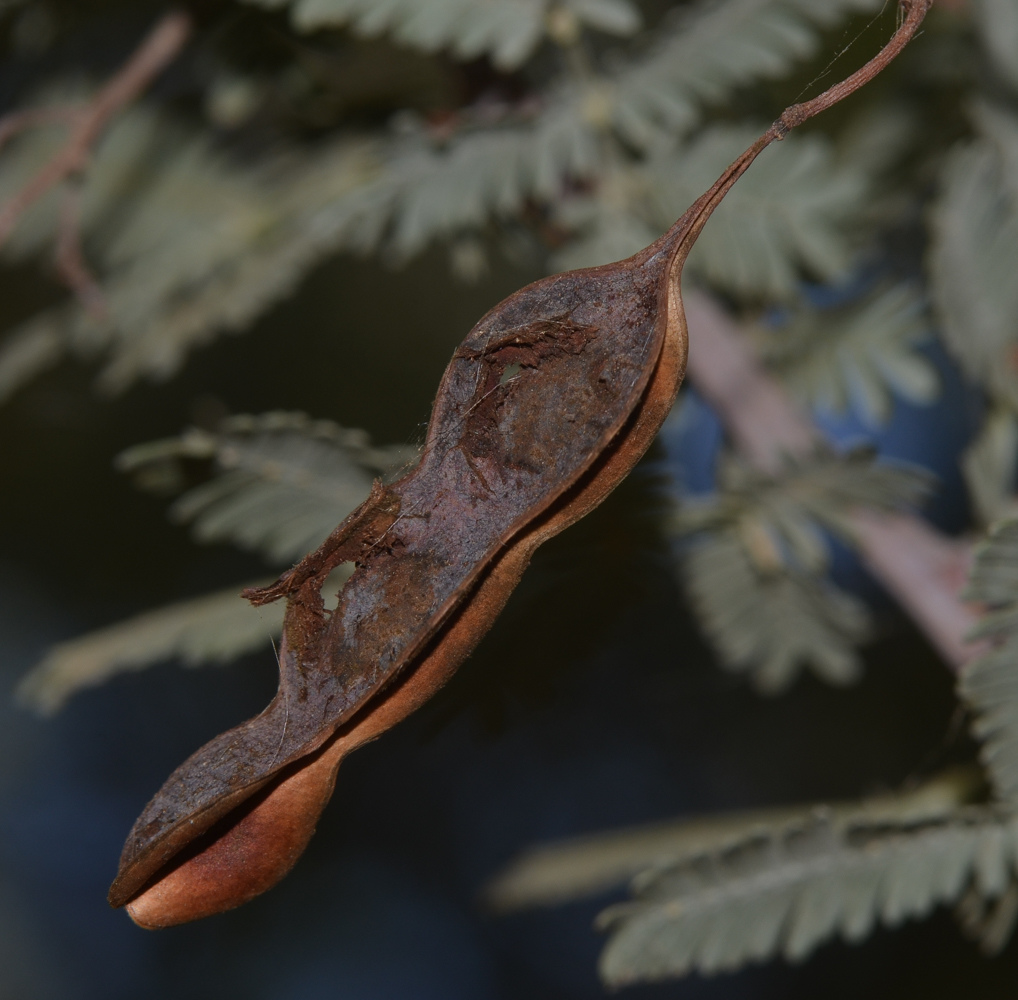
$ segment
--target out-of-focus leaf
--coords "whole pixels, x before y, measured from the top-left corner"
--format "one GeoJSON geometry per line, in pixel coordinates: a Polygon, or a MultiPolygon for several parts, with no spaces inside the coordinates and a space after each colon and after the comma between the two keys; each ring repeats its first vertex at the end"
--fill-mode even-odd
{"type": "Polygon", "coordinates": [[[77,690],[102,684],[117,674],[140,670],[159,662],[178,659],[187,666],[229,661],[260,648],[268,648],[270,637],[281,633],[284,603],[256,609],[240,596],[241,584],[223,591],[165,606],[56,645],[22,680],[16,693],[21,703],[45,715],[54,714],[77,690]]]}
{"type": "Polygon", "coordinates": [[[963,896],[955,908],[955,916],[966,935],[976,941],[984,955],[991,956],[998,954],[1010,941],[1018,916],[1018,881],[1012,878],[1006,890],[996,898],[989,898],[979,891],[978,886],[972,886],[963,896]]]}
{"type": "Polygon", "coordinates": [[[273,562],[288,563],[318,546],[344,517],[367,497],[373,477],[393,478],[416,462],[416,449],[404,447],[374,448],[365,431],[344,429],[328,420],[313,420],[303,413],[273,412],[258,416],[234,416],[223,421],[215,433],[192,428],[179,437],[137,446],[119,455],[118,467],[134,473],[140,485],[158,489],[176,481],[182,461],[212,462],[214,476],[183,494],[170,510],[177,521],[192,523],[196,539],[202,542],[231,541],[243,548],[257,549],[273,562]]]}
{"type": "MultiPolygon", "coordinates": [[[[845,222],[860,212],[867,188],[867,176],[855,167],[837,166],[829,143],[819,136],[793,136],[767,149],[713,215],[690,256],[690,267],[714,286],[745,297],[795,299],[803,271],[828,278],[841,274],[849,265],[853,242],[845,222]]],[[[753,128],[715,126],[684,148],[666,148],[645,164],[616,165],[600,174],[594,193],[561,201],[555,207],[555,222],[576,234],[552,259],[557,270],[596,265],[624,258],[645,246],[673,221],[696,196],[751,140],[753,128]]],[[[896,358],[886,361],[889,370],[896,358]]]]}
{"type": "MultiPolygon", "coordinates": [[[[105,320],[90,316],[78,303],[57,307],[29,319],[0,342],[0,399],[67,354],[104,359],[98,382],[106,391],[121,391],[141,376],[163,380],[176,372],[191,349],[226,331],[240,331],[271,305],[290,292],[313,264],[337,249],[342,235],[329,223],[326,210],[377,172],[378,161],[369,142],[345,138],[315,149],[271,157],[255,166],[237,163],[213,148],[210,138],[142,105],[119,117],[94,150],[83,191],[82,222],[86,256],[101,286],[106,310],[105,320]]],[[[4,148],[0,161],[0,200],[7,200],[53,154],[64,134],[48,128],[29,132],[4,148]]],[[[54,243],[61,195],[54,191],[25,213],[3,250],[8,259],[22,259],[45,252],[54,243]]],[[[71,100],[74,94],[51,95],[48,102],[71,100]]]]}
{"type": "Polygon", "coordinates": [[[733,849],[653,871],[636,880],[637,899],[605,910],[598,923],[612,934],[599,962],[602,976],[611,987],[684,975],[694,970],[709,974],[781,954],[790,961],[802,960],[820,944],[838,934],[850,942],[864,939],[879,923],[893,928],[907,919],[925,916],[938,905],[955,901],[972,885],[987,899],[998,899],[1008,891],[1018,858],[1018,825],[1012,818],[985,810],[911,828],[842,831],[824,814],[775,834],[766,833],[733,849]]]}
{"type": "MultiPolygon", "coordinates": [[[[830,280],[847,272],[853,247],[845,224],[863,205],[868,185],[866,174],[853,165],[836,163],[831,145],[821,136],[813,135],[793,136],[766,149],[711,217],[688,260],[693,271],[720,289],[750,298],[795,299],[802,271],[830,280]]],[[[660,220],[674,220],[712,180],[757,134],[756,128],[714,125],[684,149],[655,156],[649,167],[660,220]]]]}
{"type": "Polygon", "coordinates": [[[988,606],[989,610],[973,631],[971,638],[988,639],[993,647],[967,664],[960,677],[959,691],[974,713],[973,732],[983,743],[981,754],[997,795],[1010,802],[1018,802],[1018,520],[1012,518],[993,525],[987,538],[977,546],[965,598],[988,606]]]}
{"type": "Polygon", "coordinates": [[[812,543],[798,541],[802,528],[812,522],[824,526],[851,542],[852,528],[846,514],[860,506],[886,510],[918,505],[928,494],[932,483],[928,474],[917,468],[892,465],[876,461],[871,453],[858,451],[843,456],[821,453],[808,460],[790,462],[781,477],[767,477],[730,458],[722,463],[719,472],[720,493],[701,501],[687,501],[676,516],[676,526],[683,532],[745,524],[748,518],[761,523],[783,553],[781,560],[791,557],[805,568],[818,568],[824,563],[814,560],[812,543]]]}
{"type": "MultiPolygon", "coordinates": [[[[226,663],[259,649],[265,649],[281,634],[285,601],[254,609],[239,593],[247,586],[260,587],[272,581],[260,580],[161,607],[53,646],[42,660],[23,677],[16,692],[20,703],[44,715],[54,714],[79,690],[100,685],[120,673],[139,671],[160,662],[176,660],[189,667],[226,663]]],[[[335,595],[352,573],[352,564],[343,564],[330,574],[321,590],[327,607],[335,608],[335,595]]]]}
{"type": "Polygon", "coordinates": [[[465,127],[448,141],[436,143],[424,128],[411,125],[387,147],[385,166],[375,180],[334,203],[328,215],[328,225],[338,244],[363,253],[383,252],[400,262],[425,249],[432,241],[483,228],[492,220],[518,215],[528,199],[546,201],[558,197],[566,180],[593,176],[598,170],[597,136],[578,108],[579,97],[571,87],[551,94],[543,111],[523,120],[512,118],[488,127],[465,127]]]}
{"type": "MultiPolygon", "coordinates": [[[[367,434],[299,413],[273,412],[258,416],[238,415],[223,420],[215,433],[193,428],[180,436],[133,447],[117,458],[120,468],[133,474],[141,486],[161,492],[179,490],[190,465],[212,470],[211,479],[184,492],[170,510],[178,520],[191,522],[198,541],[231,541],[243,547],[257,549],[273,561],[289,563],[320,544],[343,518],[367,497],[374,476],[395,477],[417,460],[415,448],[372,448],[367,434]]],[[[164,607],[58,645],[24,679],[19,689],[20,700],[46,714],[55,711],[78,689],[99,684],[119,673],[177,657],[188,665],[229,661],[260,646],[282,627],[283,601],[256,610],[239,597],[240,587],[164,607]]],[[[351,572],[345,564],[329,577],[322,591],[327,603],[351,572]]]]}
{"type": "Polygon", "coordinates": [[[1010,409],[998,407],[986,418],[979,435],[966,449],[961,462],[970,497],[980,520],[986,525],[1017,513],[1014,493],[1016,468],[1018,460],[1018,419],[1010,409]]]}
{"type": "Polygon", "coordinates": [[[957,148],[947,160],[942,174],[942,189],[931,216],[932,243],[929,261],[933,296],[941,318],[945,342],[964,371],[1013,408],[1018,407],[1018,373],[1015,362],[1018,345],[1018,283],[1013,280],[1018,267],[1018,185],[1013,176],[1018,168],[1018,120],[1011,113],[981,107],[976,115],[982,136],[957,148]]]}
{"type": "Polygon", "coordinates": [[[1012,86],[1018,86],[1018,7],[1010,0],[974,0],[972,6],[983,45],[989,53],[998,72],[1002,74],[1012,86]]]}
{"type": "Polygon", "coordinates": [[[930,486],[927,477],[915,471],[874,464],[870,456],[860,453],[844,457],[818,455],[809,461],[790,465],[784,476],[772,480],[732,460],[721,468],[720,493],[706,501],[688,502],[676,514],[675,525],[680,534],[699,534],[685,545],[683,572],[687,590],[704,630],[726,668],[750,674],[760,691],[773,693],[784,690],[805,666],[830,683],[845,684],[858,678],[861,662],[854,648],[869,635],[869,616],[863,603],[825,579],[830,555],[821,528],[830,529],[851,543],[850,513],[861,505],[884,510],[916,503],[930,486]]]}
{"type": "Polygon", "coordinates": [[[893,404],[892,391],[914,404],[930,404],[936,397],[940,385],[934,365],[914,348],[930,335],[918,296],[906,286],[895,286],[879,292],[861,304],[837,310],[798,309],[784,325],[759,330],[755,340],[759,353],[795,396],[806,405],[838,413],[851,406],[870,426],[879,426],[889,418],[893,404]]]}
{"type": "Polygon", "coordinates": [[[735,672],[748,672],[762,693],[777,693],[787,688],[805,665],[830,684],[844,685],[858,679],[862,663],[854,647],[869,637],[869,616],[863,603],[826,580],[782,566],[769,573],[756,568],[735,533],[713,533],[693,544],[683,559],[686,588],[702,626],[724,665],[735,672]]]}
{"type": "Polygon", "coordinates": [[[707,2],[679,11],[670,30],[666,29],[650,53],[618,73],[612,113],[613,124],[626,141],[639,148],[648,148],[660,141],[662,134],[673,135],[684,133],[696,122],[700,102],[718,102],[733,89],[760,79],[772,79],[785,75],[795,62],[809,58],[816,50],[821,32],[856,12],[877,10],[883,0],[728,0],[722,3],[707,2]]]}
{"type": "Polygon", "coordinates": [[[576,233],[575,237],[553,255],[552,263],[555,270],[562,271],[614,262],[632,255],[653,241],[659,234],[649,223],[612,199],[603,195],[596,198],[574,199],[559,207],[556,217],[558,222],[576,233]]]}
{"type": "Polygon", "coordinates": [[[551,0],[245,0],[269,8],[291,7],[293,22],[299,30],[310,31],[326,27],[351,27],[357,34],[370,37],[389,32],[397,42],[432,52],[448,47],[457,58],[471,60],[487,54],[501,70],[514,69],[530,57],[544,36],[550,9],[555,5],[594,29],[618,35],[630,35],[639,28],[641,21],[637,8],[627,0],[564,0],[559,4],[552,4],[551,0]]]}
{"type": "Polygon", "coordinates": [[[506,911],[537,906],[554,905],[604,892],[648,870],[660,871],[708,855],[724,855],[763,836],[780,837],[813,821],[818,816],[826,817],[840,835],[866,828],[905,828],[950,817],[978,791],[979,775],[969,770],[952,770],[910,791],[851,802],[821,803],[703,816],[593,834],[538,846],[527,851],[491,881],[485,890],[485,901],[496,910],[506,911]]]}

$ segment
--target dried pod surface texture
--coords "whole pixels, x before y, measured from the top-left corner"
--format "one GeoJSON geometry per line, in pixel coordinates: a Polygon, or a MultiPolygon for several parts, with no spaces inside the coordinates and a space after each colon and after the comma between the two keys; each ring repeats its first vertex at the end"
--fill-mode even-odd
{"type": "Polygon", "coordinates": [[[712,210],[760,151],[795,125],[861,86],[895,56],[921,22],[929,1],[905,5],[906,19],[883,53],[852,77],[808,104],[791,107],[660,240],[625,262],[545,278],[517,292],[483,317],[455,353],[438,391],[421,464],[391,487],[376,483],[370,497],[314,552],[269,588],[247,595],[256,603],[288,598],[277,696],[263,713],[208,743],[180,766],[145,809],[128,837],[109,899],[145,927],[170,926],[237,906],[278,882],[303,851],[332,792],[341,758],[412,712],[447,680],[495,620],[538,545],[591,510],[625,477],[646,450],[671,406],[684,370],[687,337],[679,289],[682,264],[712,210]],[[333,613],[325,611],[320,588],[333,568],[345,561],[357,564],[333,613]]]}

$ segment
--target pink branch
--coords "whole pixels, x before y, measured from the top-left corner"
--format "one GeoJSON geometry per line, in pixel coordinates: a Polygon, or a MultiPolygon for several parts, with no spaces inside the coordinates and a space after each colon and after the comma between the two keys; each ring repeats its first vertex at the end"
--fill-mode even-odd
{"type": "Polygon", "coordinates": [[[175,58],[191,32],[191,18],[183,12],[172,12],[161,19],[127,62],[87,105],[78,110],[58,109],[20,112],[0,120],[0,144],[18,131],[34,125],[63,120],[71,124],[71,132],[65,144],[0,210],[0,244],[6,241],[21,215],[27,208],[58,184],[83,171],[87,164],[94,144],[115,115],[142,92],[156,76],[175,58]]]}
{"type": "Polygon", "coordinates": [[[751,465],[773,476],[782,469],[784,455],[801,456],[810,453],[821,439],[807,417],[795,407],[781,386],[766,373],[732,320],[719,304],[704,294],[690,290],[683,293],[683,303],[689,329],[689,354],[687,370],[697,389],[721,417],[735,446],[751,465]]]}
{"type": "MultiPolygon", "coordinates": [[[[682,296],[690,333],[688,373],[695,386],[720,416],[737,450],[755,467],[772,475],[780,469],[783,456],[807,455],[821,438],[818,431],[790,399],[778,382],[767,373],[730,316],[707,295],[690,290],[682,296]]],[[[964,637],[978,620],[978,609],[958,599],[971,561],[971,545],[945,537],[918,517],[859,509],[850,518],[865,565],[905,609],[951,666],[958,669],[980,652],[982,645],[967,644],[964,637]]]]}
{"type": "Polygon", "coordinates": [[[81,248],[80,211],[81,191],[75,186],[67,190],[61,207],[55,253],[55,263],[59,274],[65,283],[74,293],[91,317],[97,320],[104,320],[108,314],[104,295],[86,263],[81,248]]]}

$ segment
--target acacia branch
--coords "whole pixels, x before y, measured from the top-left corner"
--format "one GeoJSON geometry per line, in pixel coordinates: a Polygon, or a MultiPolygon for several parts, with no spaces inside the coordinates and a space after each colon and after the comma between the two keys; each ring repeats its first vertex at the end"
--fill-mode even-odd
{"type": "Polygon", "coordinates": [[[90,159],[93,147],[113,118],[144,91],[155,77],[176,57],[192,31],[191,17],[178,11],[165,15],[149,33],[124,65],[89,102],[80,106],[58,106],[22,110],[0,117],[0,148],[13,137],[31,128],[52,124],[64,124],[70,131],[66,141],[54,155],[16,194],[0,207],[0,247],[7,240],[24,212],[40,198],[59,185],[70,183],[60,209],[54,259],[58,275],[73,292],[89,315],[98,320],[106,318],[107,310],[102,290],[87,265],[81,247],[80,209],[81,193],[78,184],[90,159]]]}
{"type": "Polygon", "coordinates": [[[74,293],[90,316],[97,320],[103,320],[108,315],[105,300],[100,287],[85,261],[81,246],[80,212],[81,206],[81,192],[79,184],[66,189],[60,211],[54,259],[58,273],[65,283],[74,293]]]}
{"type": "MultiPolygon", "coordinates": [[[[752,466],[772,475],[780,471],[785,457],[807,456],[822,438],[819,432],[762,365],[730,316],[707,295],[690,290],[683,297],[690,336],[687,374],[721,418],[737,450],[752,466]]],[[[980,652],[981,645],[966,642],[965,637],[978,620],[977,608],[959,599],[973,555],[969,543],[949,538],[915,515],[859,510],[851,515],[852,528],[865,565],[909,614],[951,666],[958,669],[980,652]]]]}
{"type": "Polygon", "coordinates": [[[6,241],[24,211],[56,185],[83,171],[88,163],[92,147],[115,115],[138,96],[176,56],[190,35],[192,24],[190,16],[180,11],[164,15],[124,65],[88,103],[79,109],[46,109],[18,112],[0,119],[0,144],[18,132],[34,125],[63,120],[70,125],[71,131],[64,145],[19,191],[0,208],[0,246],[6,241]]]}

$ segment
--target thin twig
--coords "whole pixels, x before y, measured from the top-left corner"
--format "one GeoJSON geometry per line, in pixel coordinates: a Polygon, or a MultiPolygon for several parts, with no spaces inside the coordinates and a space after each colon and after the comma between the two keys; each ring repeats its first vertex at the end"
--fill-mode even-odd
{"type": "Polygon", "coordinates": [[[814,99],[787,108],[772,127],[778,134],[778,138],[783,138],[788,131],[824,110],[833,106],[868,83],[883,71],[902,51],[918,29],[932,5],[933,0],[900,0],[898,8],[899,22],[894,35],[875,57],[846,79],[833,86],[814,99]]]}
{"type": "MultiPolygon", "coordinates": [[[[753,466],[772,475],[780,470],[785,456],[807,456],[821,438],[807,416],[797,408],[782,387],[760,364],[748,340],[721,306],[702,293],[690,289],[683,297],[691,341],[687,371],[692,382],[720,416],[737,450],[753,466]]],[[[981,651],[982,646],[965,642],[965,637],[978,620],[977,609],[958,598],[972,559],[971,544],[944,536],[918,516],[859,509],[850,518],[864,564],[905,609],[953,669],[959,669],[981,651]]]]}
{"type": "Polygon", "coordinates": [[[101,321],[107,318],[108,314],[105,298],[99,285],[86,264],[81,247],[81,190],[79,184],[72,184],[65,192],[60,211],[54,259],[58,273],[65,283],[74,293],[84,308],[93,319],[101,321]]]}
{"type": "Polygon", "coordinates": [[[57,185],[83,171],[87,164],[94,144],[115,115],[140,94],[150,83],[177,55],[191,33],[192,23],[188,14],[172,11],[161,19],[126,63],[84,107],[71,113],[68,109],[17,113],[0,122],[0,143],[26,127],[64,118],[71,126],[71,132],[62,148],[0,210],[0,246],[6,241],[23,212],[37,200],[57,185]]]}

